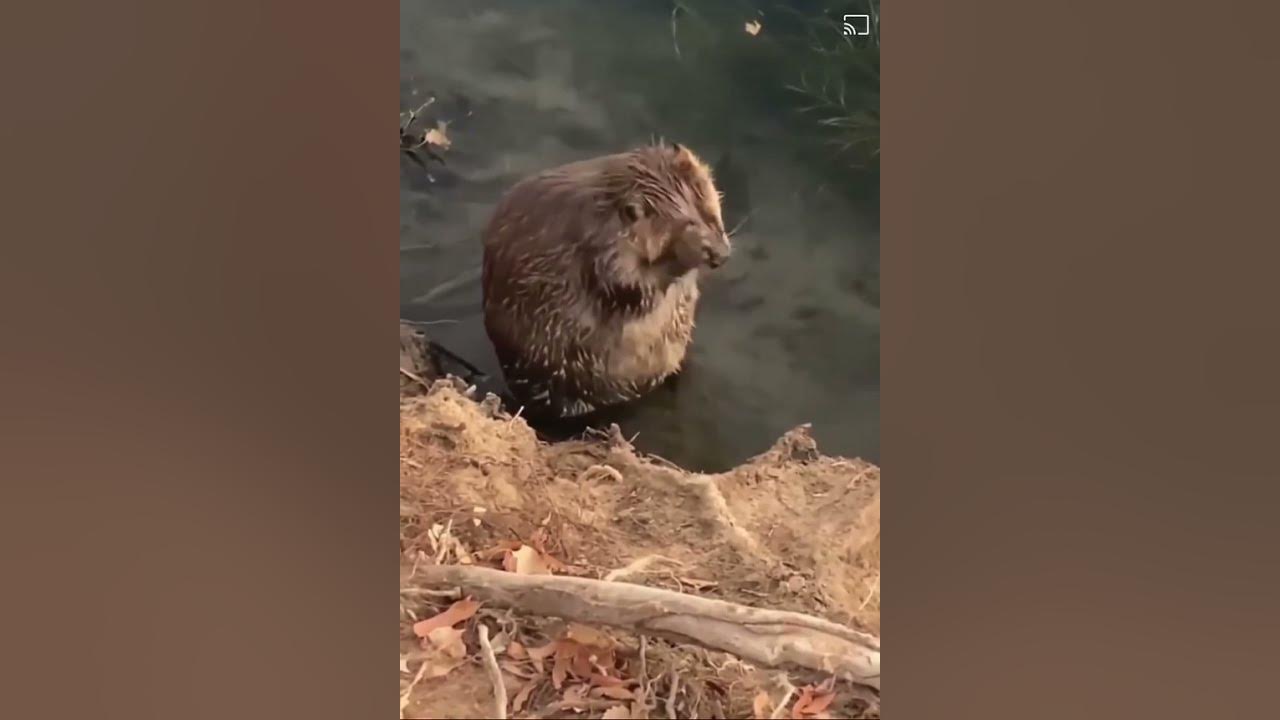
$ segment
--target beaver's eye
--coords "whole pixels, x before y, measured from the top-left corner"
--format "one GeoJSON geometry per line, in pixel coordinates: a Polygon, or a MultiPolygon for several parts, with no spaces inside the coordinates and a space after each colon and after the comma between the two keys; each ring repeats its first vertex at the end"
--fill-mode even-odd
{"type": "Polygon", "coordinates": [[[623,205],[622,212],[623,218],[629,222],[635,222],[639,220],[643,213],[641,206],[637,203],[630,203],[630,202],[623,205]]]}

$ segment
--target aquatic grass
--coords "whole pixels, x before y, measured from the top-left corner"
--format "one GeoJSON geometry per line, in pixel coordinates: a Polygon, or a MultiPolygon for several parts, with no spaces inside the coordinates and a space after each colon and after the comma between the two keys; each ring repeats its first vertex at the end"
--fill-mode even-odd
{"type": "Polygon", "coordinates": [[[814,2],[761,3],[748,0],[672,0],[671,21],[674,52],[682,62],[696,42],[718,46],[759,72],[740,75],[776,88],[783,93],[780,98],[764,88],[752,87],[751,92],[764,92],[760,100],[788,107],[817,131],[818,143],[855,168],[865,168],[878,163],[880,150],[879,115],[880,49],[880,0],[850,0],[832,3],[814,2]],[[869,35],[845,35],[842,28],[844,14],[870,14],[869,35]],[[763,31],[756,37],[746,37],[742,24],[747,18],[763,22],[763,31]]]}

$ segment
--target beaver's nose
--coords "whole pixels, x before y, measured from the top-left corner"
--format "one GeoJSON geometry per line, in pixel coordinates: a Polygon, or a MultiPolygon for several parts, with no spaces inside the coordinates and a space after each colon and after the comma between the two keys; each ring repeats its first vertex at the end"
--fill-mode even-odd
{"type": "Polygon", "coordinates": [[[729,257],[729,253],[728,249],[722,250],[711,248],[706,248],[705,253],[706,261],[709,267],[713,268],[717,268],[724,264],[729,257]]]}

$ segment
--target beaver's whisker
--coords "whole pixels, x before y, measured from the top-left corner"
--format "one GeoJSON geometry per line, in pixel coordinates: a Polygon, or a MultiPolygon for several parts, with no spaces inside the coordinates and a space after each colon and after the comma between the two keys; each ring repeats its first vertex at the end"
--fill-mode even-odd
{"type": "Polygon", "coordinates": [[[746,223],[754,212],[753,211],[742,218],[731,230],[726,233],[728,237],[732,238],[746,223]]]}

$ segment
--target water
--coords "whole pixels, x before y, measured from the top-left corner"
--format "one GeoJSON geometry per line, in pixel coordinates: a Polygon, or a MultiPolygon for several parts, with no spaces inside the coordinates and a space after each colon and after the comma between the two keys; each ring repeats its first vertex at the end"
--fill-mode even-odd
{"type": "Polygon", "coordinates": [[[773,15],[767,10],[759,37],[741,31],[748,3],[691,1],[702,14],[677,18],[677,39],[673,42],[670,3],[635,0],[401,0],[401,108],[417,107],[430,94],[438,99],[423,113],[430,121],[445,120],[452,146],[430,173],[402,159],[401,190],[401,318],[432,322],[431,337],[498,379],[501,375],[483,329],[480,286],[481,232],[500,194],[520,177],[561,163],[626,150],[658,136],[685,143],[716,167],[728,227],[747,219],[734,241],[735,254],[727,265],[704,279],[698,323],[686,370],[677,383],[626,409],[619,424],[638,447],[699,471],[723,470],[767,449],[780,434],[800,423],[811,423],[822,451],[879,461],[879,246],[878,175],[840,170],[816,142],[817,126],[797,118],[770,49],[773,15]]]}

